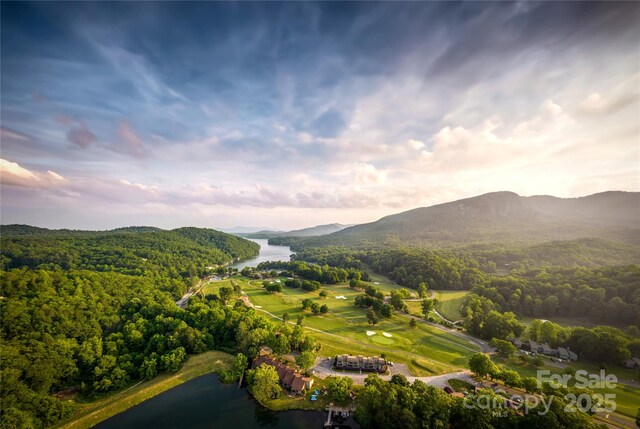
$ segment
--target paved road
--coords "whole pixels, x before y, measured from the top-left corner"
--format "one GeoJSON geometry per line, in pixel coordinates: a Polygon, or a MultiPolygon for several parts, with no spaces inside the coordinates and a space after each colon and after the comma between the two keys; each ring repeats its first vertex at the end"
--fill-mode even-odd
{"type": "Polygon", "coordinates": [[[212,281],[218,281],[223,279],[217,276],[212,276],[204,280],[199,280],[198,284],[189,289],[180,299],[176,301],[176,305],[183,309],[187,307],[188,303],[190,297],[198,293],[204,286],[205,282],[212,281]]]}

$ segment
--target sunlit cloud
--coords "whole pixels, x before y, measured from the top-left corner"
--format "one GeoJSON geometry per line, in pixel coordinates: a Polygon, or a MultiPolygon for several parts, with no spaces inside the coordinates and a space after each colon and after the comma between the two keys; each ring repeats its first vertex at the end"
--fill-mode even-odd
{"type": "Polygon", "coordinates": [[[19,222],[28,214],[30,221],[46,225],[55,209],[61,226],[140,223],[168,226],[190,223],[215,227],[252,224],[258,215],[280,228],[309,226],[312,222],[361,222],[398,211],[498,190],[569,197],[614,189],[639,191],[640,80],[637,18],[640,8],[637,3],[441,3],[323,4],[195,3],[187,5],[131,3],[114,10],[101,3],[75,4],[62,10],[49,3],[3,5],[2,26],[2,222],[19,222]],[[47,37],[28,31],[30,17],[37,13],[50,26],[47,37]],[[189,24],[206,17],[206,26],[189,24]]]}

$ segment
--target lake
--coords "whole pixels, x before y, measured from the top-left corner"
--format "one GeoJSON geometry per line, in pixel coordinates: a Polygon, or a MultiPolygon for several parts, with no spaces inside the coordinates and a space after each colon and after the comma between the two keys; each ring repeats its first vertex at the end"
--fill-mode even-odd
{"type": "MultiPolygon", "coordinates": [[[[208,374],[189,381],[146,401],[95,426],[100,429],[114,429],[151,427],[155,429],[194,428],[219,428],[250,429],[267,427],[277,429],[322,429],[326,416],[326,412],[314,411],[296,411],[274,412],[259,405],[244,388],[240,390],[236,384],[226,385],[221,383],[216,375],[208,374]]],[[[350,419],[346,423],[353,428],[360,427],[350,419]]]]}
{"type": "Polygon", "coordinates": [[[291,256],[295,252],[292,252],[289,246],[279,246],[269,245],[267,239],[247,239],[260,245],[260,252],[257,256],[239,261],[231,265],[231,267],[241,270],[245,267],[256,267],[259,263],[269,261],[289,261],[291,256]]]}

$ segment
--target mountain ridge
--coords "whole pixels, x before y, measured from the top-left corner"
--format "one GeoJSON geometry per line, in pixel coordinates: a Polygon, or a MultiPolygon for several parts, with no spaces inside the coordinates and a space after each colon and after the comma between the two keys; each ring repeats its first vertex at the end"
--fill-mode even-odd
{"type": "Polygon", "coordinates": [[[572,239],[586,237],[598,237],[625,241],[640,245],[640,192],[610,191],[574,198],[562,198],[546,195],[524,197],[509,191],[499,191],[430,206],[417,208],[383,217],[376,221],[353,226],[325,236],[302,241],[311,245],[344,244],[363,242],[379,242],[393,239],[420,244],[437,243],[488,242],[513,241],[545,241],[553,239],[572,239]]]}

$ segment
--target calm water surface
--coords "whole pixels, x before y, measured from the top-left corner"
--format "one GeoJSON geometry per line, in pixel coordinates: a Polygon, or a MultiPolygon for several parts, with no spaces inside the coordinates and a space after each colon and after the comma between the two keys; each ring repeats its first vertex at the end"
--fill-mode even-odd
{"type": "Polygon", "coordinates": [[[292,252],[289,246],[277,246],[269,245],[267,239],[247,239],[260,245],[261,246],[259,255],[255,257],[243,260],[231,265],[231,267],[241,270],[245,267],[256,267],[259,263],[269,261],[289,261],[291,256],[295,252],[292,252]]]}
{"type": "MultiPolygon", "coordinates": [[[[162,429],[185,428],[217,428],[246,429],[263,428],[286,429],[322,429],[326,416],[324,412],[297,411],[273,412],[264,408],[251,398],[246,389],[240,389],[235,385],[225,385],[220,383],[216,375],[209,374],[194,379],[146,401],[95,426],[100,429],[145,428],[162,429]]],[[[352,428],[360,427],[354,422],[348,421],[352,428]]]]}

